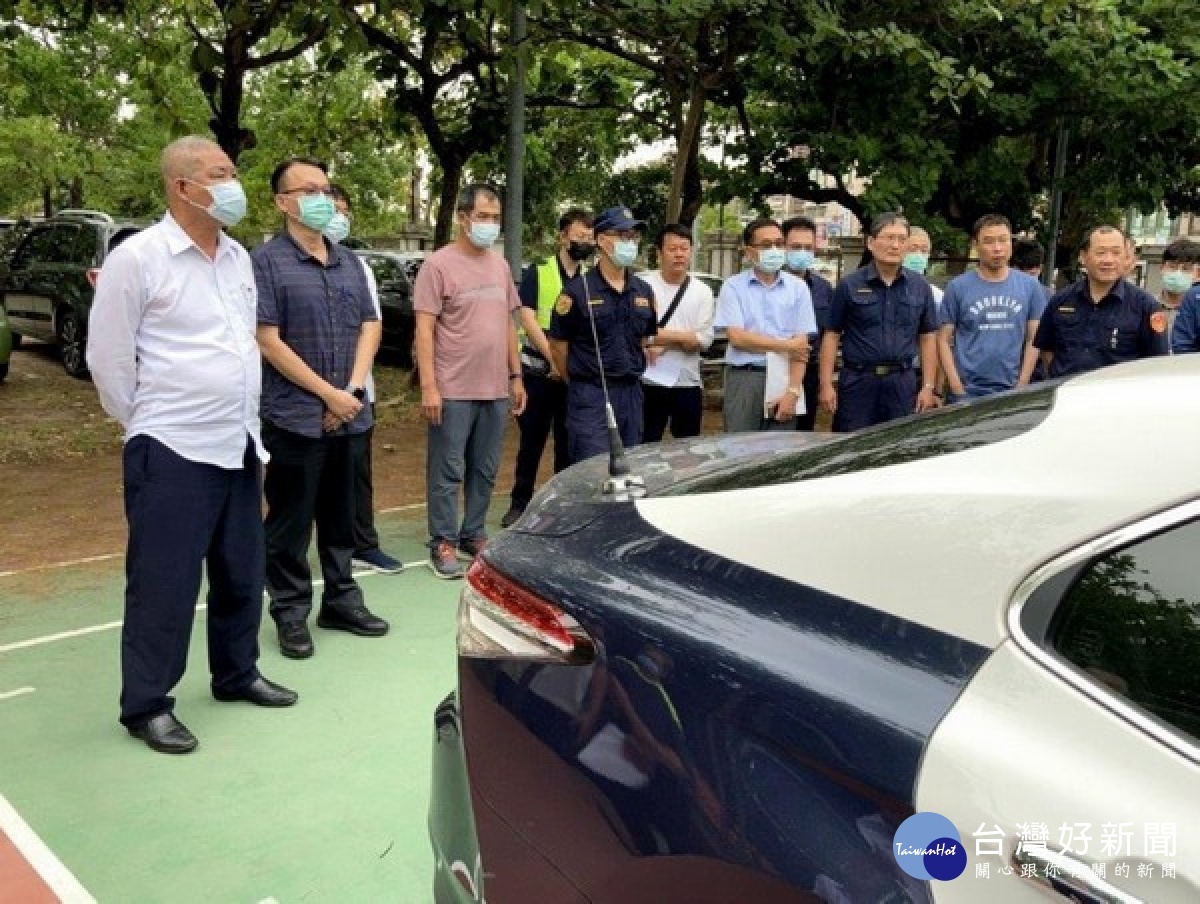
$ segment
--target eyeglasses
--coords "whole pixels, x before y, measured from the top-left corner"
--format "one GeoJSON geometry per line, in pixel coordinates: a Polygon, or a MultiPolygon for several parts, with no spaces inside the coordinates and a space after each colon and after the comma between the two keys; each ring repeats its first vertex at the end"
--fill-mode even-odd
{"type": "Polygon", "coordinates": [[[776,249],[786,249],[786,244],[784,240],[780,239],[781,240],[770,242],[760,242],[752,244],[749,247],[759,250],[776,249]]]}
{"type": "Polygon", "coordinates": [[[302,193],[310,195],[321,195],[334,200],[336,196],[332,188],[299,187],[291,189],[278,191],[278,194],[284,195],[288,195],[296,193],[302,193]]]}

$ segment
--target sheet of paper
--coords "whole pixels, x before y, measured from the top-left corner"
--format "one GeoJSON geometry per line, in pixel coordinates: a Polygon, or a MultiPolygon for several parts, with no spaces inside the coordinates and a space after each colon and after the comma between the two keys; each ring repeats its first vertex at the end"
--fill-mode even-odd
{"type": "Polygon", "coordinates": [[[671,349],[663,352],[653,366],[648,367],[644,374],[644,378],[651,382],[661,386],[674,387],[678,380],[685,355],[679,350],[671,349]]]}
{"type": "MultiPolygon", "coordinates": [[[[789,385],[790,375],[790,355],[776,352],[767,352],[766,357],[766,382],[764,396],[764,419],[772,418],[772,412],[781,400],[789,385]]],[[[806,409],[804,398],[802,394],[796,401],[796,412],[797,416],[804,414],[806,409]]]]}

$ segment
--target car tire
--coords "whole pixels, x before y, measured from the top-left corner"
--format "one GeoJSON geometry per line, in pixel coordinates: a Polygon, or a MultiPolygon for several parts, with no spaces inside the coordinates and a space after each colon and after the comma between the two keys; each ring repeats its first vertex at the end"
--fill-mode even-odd
{"type": "Polygon", "coordinates": [[[21,347],[23,340],[23,336],[14,331],[11,333],[12,341],[11,349],[15,350],[21,347]]]}
{"type": "Polygon", "coordinates": [[[60,318],[57,331],[61,360],[64,368],[69,375],[78,379],[85,379],[89,376],[86,361],[86,341],[82,322],[76,313],[68,310],[60,318]]]}

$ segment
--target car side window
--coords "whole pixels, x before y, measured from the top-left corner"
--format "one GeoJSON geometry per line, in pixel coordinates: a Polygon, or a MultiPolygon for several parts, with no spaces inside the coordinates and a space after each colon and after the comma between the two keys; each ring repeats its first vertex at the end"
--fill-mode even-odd
{"type": "Polygon", "coordinates": [[[1200,522],[1192,522],[1106,555],[1090,565],[1069,590],[1051,626],[1049,638],[1055,651],[1102,685],[1124,697],[1158,719],[1200,740],[1200,572],[1194,559],[1200,541],[1200,522]]]}
{"type": "Polygon", "coordinates": [[[387,282],[394,282],[399,278],[397,274],[399,269],[395,262],[387,258],[379,257],[370,257],[368,261],[374,272],[377,281],[381,286],[387,282]]]}
{"type": "Polygon", "coordinates": [[[65,259],[72,263],[88,267],[96,265],[99,246],[97,231],[93,228],[81,228],[75,230],[76,234],[68,249],[68,253],[65,259]]]}
{"type": "Polygon", "coordinates": [[[12,269],[26,269],[39,264],[59,264],[75,260],[76,254],[74,247],[79,238],[80,230],[73,224],[55,224],[39,228],[30,233],[14,257],[12,269]]]}

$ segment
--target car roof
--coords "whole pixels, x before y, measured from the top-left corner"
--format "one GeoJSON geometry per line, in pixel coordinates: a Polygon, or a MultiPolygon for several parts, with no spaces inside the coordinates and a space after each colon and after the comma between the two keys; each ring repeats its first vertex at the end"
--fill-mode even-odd
{"type": "Polygon", "coordinates": [[[664,532],[725,557],[993,648],[1004,640],[1006,610],[1018,588],[1036,569],[1064,552],[1128,524],[1200,496],[1200,479],[1181,459],[1173,463],[1169,454],[1200,445],[1200,354],[1147,360],[1107,368],[1065,382],[1057,391],[1053,408],[1039,425],[1017,437],[961,452],[789,484],[686,496],[645,499],[636,504],[641,515],[664,532]]]}

